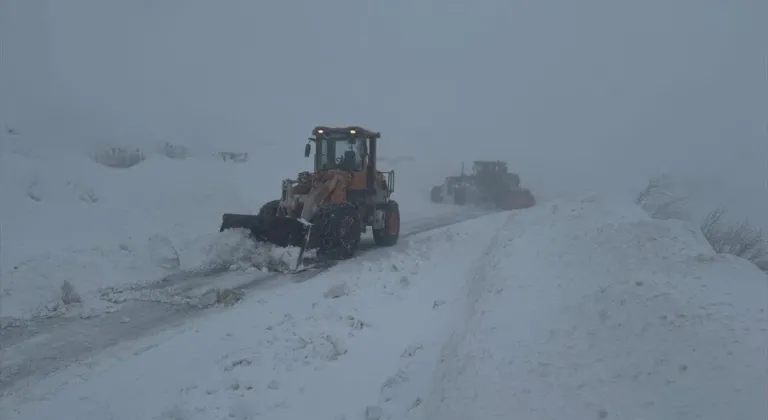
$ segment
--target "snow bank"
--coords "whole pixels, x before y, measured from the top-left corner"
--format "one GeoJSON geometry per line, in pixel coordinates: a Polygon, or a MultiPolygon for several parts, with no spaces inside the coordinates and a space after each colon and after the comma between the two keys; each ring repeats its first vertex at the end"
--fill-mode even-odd
{"type": "Polygon", "coordinates": [[[462,324],[444,346],[431,395],[425,406],[425,419],[606,419],[755,419],[768,417],[766,401],[768,327],[768,280],[751,263],[726,255],[715,255],[698,230],[684,223],[652,221],[636,206],[596,199],[553,203],[517,214],[511,227],[499,234],[497,252],[487,257],[486,264],[471,281],[462,324]]]}
{"type": "MultiPolygon", "coordinates": [[[[402,419],[418,411],[430,388],[430,376],[441,347],[450,333],[466,277],[471,275],[472,265],[487,249],[487,243],[509,214],[497,214],[402,239],[396,247],[373,250],[355,260],[339,264],[326,273],[302,283],[286,283],[274,288],[258,288],[237,306],[222,312],[214,311],[183,327],[107,350],[81,366],[72,366],[42,380],[35,380],[4,395],[3,403],[12,420],[78,418],[210,420],[227,418],[242,419],[402,419]]],[[[130,328],[130,319],[120,327],[130,328]]]]}
{"type": "Polygon", "coordinates": [[[109,168],[95,162],[84,153],[10,148],[2,156],[2,242],[2,281],[0,317],[22,317],[62,313],[65,308],[60,298],[60,286],[67,281],[84,297],[102,287],[121,284],[154,281],[174,270],[196,267],[205,261],[210,248],[222,240],[216,235],[222,212],[253,211],[260,205],[259,199],[275,192],[266,186],[276,184],[271,175],[254,176],[255,168],[207,157],[179,160],[149,153],[146,160],[136,166],[124,169],[109,168]]]}

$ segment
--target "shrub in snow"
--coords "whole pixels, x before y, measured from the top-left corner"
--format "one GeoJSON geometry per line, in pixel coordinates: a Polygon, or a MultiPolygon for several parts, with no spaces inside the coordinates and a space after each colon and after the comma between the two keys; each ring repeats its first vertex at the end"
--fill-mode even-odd
{"type": "Polygon", "coordinates": [[[88,203],[94,203],[98,202],[99,198],[97,194],[94,189],[89,188],[85,188],[87,189],[82,190],[78,195],[79,200],[88,203]]]}
{"type": "Polygon", "coordinates": [[[65,280],[62,285],[60,289],[61,289],[61,302],[65,304],[65,305],[69,305],[75,303],[79,303],[83,300],[76,291],[74,287],[70,282],[65,280]]]}
{"type": "Polygon", "coordinates": [[[15,129],[7,125],[6,124],[5,129],[6,133],[11,136],[16,136],[21,134],[15,129]]]}
{"type": "Polygon", "coordinates": [[[406,276],[401,276],[399,283],[402,287],[406,288],[410,285],[410,281],[408,277],[406,276]]]}
{"type": "Polygon", "coordinates": [[[129,150],[117,147],[112,147],[110,149],[92,154],[92,159],[98,163],[108,167],[125,169],[136,165],[140,163],[145,159],[145,155],[138,149],[129,150]]]}
{"type": "Polygon", "coordinates": [[[634,203],[644,209],[652,218],[664,220],[673,219],[687,219],[688,215],[684,207],[686,199],[682,197],[675,197],[672,191],[672,183],[667,176],[659,176],[650,178],[645,189],[638,194],[634,203]]]}
{"type": "Polygon", "coordinates": [[[158,146],[157,153],[169,158],[182,160],[187,158],[190,156],[190,152],[188,148],[184,146],[176,145],[166,142],[158,146]]]}
{"type": "Polygon", "coordinates": [[[248,161],[248,152],[219,152],[213,155],[219,158],[226,162],[229,161],[237,163],[244,163],[248,161]]]}
{"type": "MultiPolygon", "coordinates": [[[[716,209],[708,214],[700,225],[701,231],[716,253],[726,253],[743,258],[755,264],[763,271],[768,272],[768,237],[763,230],[752,226],[746,220],[737,224],[728,224],[723,222],[724,209],[716,209]]],[[[690,217],[684,207],[685,198],[675,196],[672,192],[673,183],[666,176],[658,176],[650,179],[645,189],[636,196],[635,203],[642,208],[654,219],[687,219],[690,217]]]]}
{"type": "Polygon", "coordinates": [[[27,197],[37,202],[42,202],[42,187],[40,182],[39,177],[35,176],[30,182],[31,183],[27,186],[26,193],[27,197]]]}
{"type": "Polygon", "coordinates": [[[768,273],[768,238],[763,230],[752,226],[745,220],[737,224],[727,224],[722,220],[725,213],[724,209],[720,208],[709,213],[701,223],[701,231],[715,252],[731,254],[745,259],[757,265],[762,270],[768,273]]]}

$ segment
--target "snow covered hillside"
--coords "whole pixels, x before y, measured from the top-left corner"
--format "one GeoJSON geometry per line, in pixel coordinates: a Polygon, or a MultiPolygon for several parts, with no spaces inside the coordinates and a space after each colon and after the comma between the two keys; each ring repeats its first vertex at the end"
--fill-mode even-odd
{"type": "Polygon", "coordinates": [[[458,329],[443,348],[427,410],[427,419],[561,419],[565,418],[678,419],[755,419],[768,416],[766,401],[768,334],[768,278],[751,263],[728,255],[715,255],[697,227],[680,222],[651,220],[635,206],[588,197],[580,202],[551,203],[534,211],[518,214],[496,238],[496,252],[486,258],[469,285],[468,292],[456,316],[458,329]]]}
{"type": "MultiPolygon", "coordinates": [[[[153,282],[172,273],[203,270],[231,262],[232,250],[245,245],[240,236],[218,234],[222,212],[256,212],[262,204],[279,196],[280,181],[310,167],[311,162],[302,158],[302,141],[287,141],[281,144],[256,143],[249,149],[222,152],[248,153],[247,163],[224,160],[217,150],[142,145],[143,162],[127,168],[113,168],[98,163],[90,156],[111,151],[107,146],[91,149],[43,147],[22,136],[6,138],[0,162],[0,214],[2,218],[2,241],[0,297],[0,326],[33,316],[94,315],[111,305],[99,298],[103,288],[153,282]],[[74,287],[74,294],[64,286],[65,281],[74,287]],[[282,165],[275,165],[275,156],[280,156],[282,165]]],[[[433,205],[425,201],[429,187],[418,182],[422,169],[410,159],[385,159],[381,167],[397,169],[398,190],[393,197],[401,202],[402,219],[405,225],[429,214],[445,215],[458,212],[456,208],[433,205]]]]}
{"type": "Polygon", "coordinates": [[[0,388],[7,419],[111,418],[116,419],[370,419],[533,419],[598,418],[753,419],[768,416],[765,402],[768,288],[765,275],[744,260],[713,254],[698,230],[684,223],[653,221],[638,208],[622,201],[588,197],[581,200],[550,201],[524,211],[500,213],[410,235],[394,248],[375,249],[317,275],[293,278],[281,276],[276,281],[246,290],[245,298],[233,307],[186,310],[182,318],[153,333],[139,333],[147,320],[140,311],[124,309],[117,319],[90,319],[77,340],[96,346],[76,354],[77,342],[54,334],[16,342],[4,350],[11,375],[0,388]],[[124,339],[111,344],[87,334],[100,328],[124,339]],[[36,360],[56,375],[29,373],[15,378],[36,360]],[[57,357],[39,357],[46,347],[56,347],[57,357]]]}

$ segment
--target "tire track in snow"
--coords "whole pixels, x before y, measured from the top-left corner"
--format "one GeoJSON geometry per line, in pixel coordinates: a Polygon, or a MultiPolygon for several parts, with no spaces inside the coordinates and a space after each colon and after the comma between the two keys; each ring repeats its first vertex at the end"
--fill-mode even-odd
{"type": "Polygon", "coordinates": [[[445,383],[451,381],[461,370],[471,368],[471,362],[462,352],[460,346],[467,335],[471,335],[477,321],[475,315],[478,311],[477,304],[484,293],[495,293],[492,289],[488,287],[487,280],[489,267],[497,265],[499,256],[497,250],[500,244],[500,235],[507,234],[507,230],[514,220],[514,214],[512,214],[497,231],[485,249],[481,257],[475,262],[471,271],[474,275],[466,280],[464,309],[455,315],[455,328],[441,348],[438,360],[432,378],[432,388],[422,407],[423,412],[418,418],[433,419],[440,418],[438,413],[445,394],[445,383]]]}
{"type": "Polygon", "coordinates": [[[442,373],[441,367],[448,357],[452,357],[457,353],[451,349],[457,339],[462,337],[467,327],[467,314],[475,311],[475,306],[480,296],[487,291],[486,273],[489,266],[494,264],[498,256],[497,250],[500,245],[500,237],[515,220],[515,212],[506,217],[489,238],[487,243],[478,256],[472,259],[465,276],[463,283],[456,292],[458,308],[432,326],[454,326],[443,332],[409,344],[401,355],[396,369],[382,383],[379,394],[379,400],[366,407],[366,412],[383,413],[381,418],[418,419],[424,418],[425,412],[433,402],[434,398],[431,394],[442,373]]]}
{"type": "MultiPolygon", "coordinates": [[[[84,363],[91,357],[107,349],[145,336],[181,326],[195,318],[211,312],[228,310],[226,306],[202,306],[191,304],[182,297],[179,301],[127,300],[117,311],[90,318],[55,318],[31,321],[27,325],[0,329],[0,348],[3,352],[3,365],[0,371],[0,396],[11,391],[23,381],[31,381],[54,373],[74,363],[84,363]]],[[[234,274],[239,279],[229,288],[243,292],[265,289],[287,283],[296,283],[309,280],[327,271],[333,266],[291,275],[277,272],[249,274],[211,271],[212,276],[200,276],[206,272],[194,273],[190,276],[176,275],[171,279],[147,285],[159,292],[181,285],[187,280],[204,279],[199,286],[212,290],[221,287],[220,280],[234,274]]],[[[433,230],[486,216],[494,212],[464,213],[418,223],[400,237],[404,239],[433,230]]],[[[338,264],[349,264],[370,256],[370,251],[400,249],[408,245],[404,243],[390,248],[368,247],[357,257],[338,264]]]]}

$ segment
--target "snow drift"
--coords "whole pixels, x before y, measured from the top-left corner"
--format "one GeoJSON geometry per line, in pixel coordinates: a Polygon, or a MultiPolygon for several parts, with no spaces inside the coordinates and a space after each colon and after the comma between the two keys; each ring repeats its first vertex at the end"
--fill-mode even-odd
{"type": "Polygon", "coordinates": [[[468,284],[468,293],[459,328],[445,345],[434,379],[434,388],[426,406],[426,419],[529,419],[598,418],[752,419],[768,417],[766,402],[766,347],[768,343],[768,280],[753,264],[728,255],[715,255],[697,228],[682,222],[652,220],[633,205],[588,198],[579,202],[553,203],[516,215],[512,224],[498,234],[496,251],[488,256],[468,284]]]}

